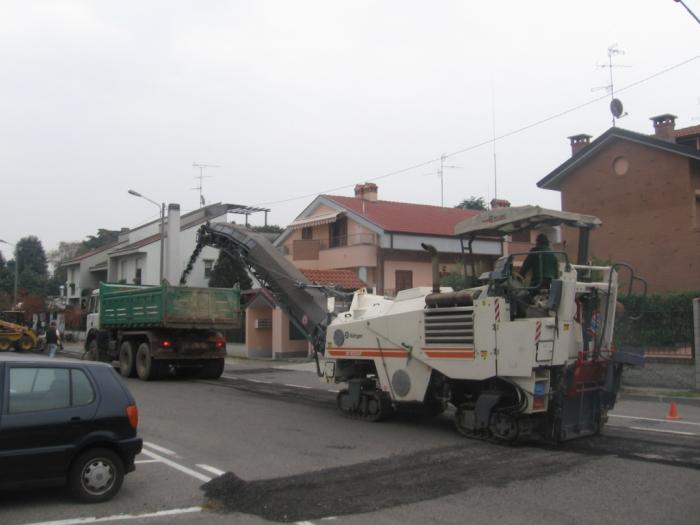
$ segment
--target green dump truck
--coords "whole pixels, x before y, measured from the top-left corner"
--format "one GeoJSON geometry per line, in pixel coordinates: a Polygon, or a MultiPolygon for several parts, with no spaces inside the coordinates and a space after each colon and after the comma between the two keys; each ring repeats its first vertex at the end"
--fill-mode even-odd
{"type": "Polygon", "coordinates": [[[94,291],[89,301],[87,320],[86,355],[89,359],[111,362],[118,361],[121,375],[127,377],[137,376],[143,380],[157,379],[171,373],[182,375],[189,373],[201,378],[216,379],[223,373],[226,350],[226,342],[222,331],[241,327],[240,291],[236,288],[202,288],[171,286],[165,280],[161,286],[136,286],[101,283],[99,289],[94,291]]]}

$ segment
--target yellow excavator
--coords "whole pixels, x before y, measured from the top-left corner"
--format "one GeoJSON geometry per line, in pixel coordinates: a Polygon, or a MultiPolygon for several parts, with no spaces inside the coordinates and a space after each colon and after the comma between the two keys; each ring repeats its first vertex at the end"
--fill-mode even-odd
{"type": "Polygon", "coordinates": [[[37,340],[37,335],[32,329],[25,327],[22,323],[24,317],[24,313],[20,311],[6,311],[0,313],[0,351],[5,351],[9,350],[13,347],[19,351],[28,351],[35,347],[37,340]]]}

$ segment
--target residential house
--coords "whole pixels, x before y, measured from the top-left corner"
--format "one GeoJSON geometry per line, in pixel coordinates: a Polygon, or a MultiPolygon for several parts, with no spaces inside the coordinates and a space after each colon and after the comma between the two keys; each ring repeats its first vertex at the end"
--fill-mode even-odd
{"type": "MultiPolygon", "coordinates": [[[[440,254],[440,269],[442,274],[462,270],[464,245],[454,234],[455,224],[479,212],[472,210],[379,200],[377,184],[367,183],[355,186],[355,196],[320,195],[314,199],[274,242],[293,263],[303,270],[323,270],[340,269],[351,270],[364,282],[381,294],[393,295],[403,289],[431,285],[432,277],[430,254],[421,247],[422,243],[434,245],[440,254]]],[[[476,274],[492,269],[493,260],[502,253],[500,239],[476,239],[472,245],[476,274]]]]}
{"type": "MultiPolygon", "coordinates": [[[[626,262],[632,265],[637,273],[648,280],[651,292],[664,292],[676,290],[700,290],[700,126],[675,130],[675,115],[665,114],[651,118],[655,134],[648,135],[613,127],[594,140],[583,134],[570,137],[572,156],[537,183],[539,187],[561,192],[561,210],[593,215],[602,219],[603,225],[591,233],[589,254],[597,260],[626,262]]],[[[573,253],[576,249],[576,232],[564,229],[563,236],[567,250],[573,253]]]]}
{"type": "MultiPolygon", "coordinates": [[[[155,285],[159,283],[161,242],[160,218],[131,229],[123,228],[117,242],[79,256],[62,264],[67,270],[66,294],[70,304],[79,304],[84,291],[96,288],[100,282],[122,282],[130,284],[155,285]]],[[[180,216],[179,204],[170,204],[165,222],[166,240],[163,253],[164,278],[177,285],[195,247],[198,227],[206,222],[227,222],[230,214],[246,214],[265,210],[233,204],[215,203],[180,216]]],[[[204,247],[188,278],[187,285],[205,287],[219,251],[211,247],[204,247]]]]}

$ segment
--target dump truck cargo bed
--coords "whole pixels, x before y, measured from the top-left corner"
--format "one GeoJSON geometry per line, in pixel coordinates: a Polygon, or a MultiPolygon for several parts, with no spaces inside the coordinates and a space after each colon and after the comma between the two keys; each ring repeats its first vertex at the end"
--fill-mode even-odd
{"type": "Polygon", "coordinates": [[[223,330],[239,328],[241,324],[240,291],[236,288],[201,288],[172,286],[166,283],[160,286],[133,286],[109,284],[101,283],[100,288],[100,323],[103,328],[119,328],[124,329],[149,328],[210,329],[223,330]]]}

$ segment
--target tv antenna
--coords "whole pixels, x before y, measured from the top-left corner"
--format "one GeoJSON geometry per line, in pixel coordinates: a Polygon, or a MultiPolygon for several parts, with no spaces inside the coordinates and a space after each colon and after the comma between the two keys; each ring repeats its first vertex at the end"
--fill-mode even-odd
{"type": "Polygon", "coordinates": [[[607,68],[609,71],[609,84],[602,86],[592,88],[591,91],[596,91],[604,89],[611,95],[610,109],[612,116],[612,122],[613,128],[616,124],[616,120],[627,115],[620,100],[615,97],[614,89],[613,68],[629,68],[629,65],[615,64],[613,62],[613,57],[625,54],[625,52],[619,48],[617,44],[613,44],[607,49],[608,59],[608,64],[598,64],[597,68],[607,68]]]}
{"type": "Polygon", "coordinates": [[[199,194],[200,206],[203,207],[206,205],[204,196],[202,192],[203,188],[203,178],[210,178],[213,176],[204,175],[204,170],[207,168],[217,168],[221,166],[219,165],[193,162],[192,166],[199,169],[199,175],[195,176],[199,183],[197,187],[191,189],[195,190],[199,190],[199,194]]]}
{"type": "Polygon", "coordinates": [[[447,154],[443,153],[440,158],[440,166],[438,172],[438,176],[440,177],[441,193],[441,206],[444,206],[444,169],[459,169],[463,167],[451,165],[445,165],[444,163],[447,158],[447,154]]]}

